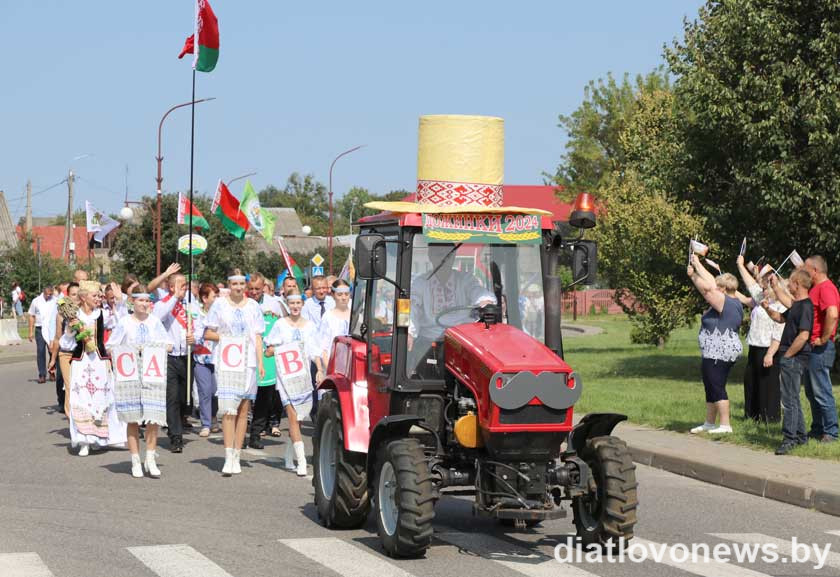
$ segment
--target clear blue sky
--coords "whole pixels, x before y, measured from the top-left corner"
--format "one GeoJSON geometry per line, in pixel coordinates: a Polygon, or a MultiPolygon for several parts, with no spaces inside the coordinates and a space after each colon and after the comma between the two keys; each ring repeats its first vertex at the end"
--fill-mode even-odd
{"type": "MultiPolygon", "coordinates": [[[[257,190],[269,184],[282,186],[291,172],[310,173],[326,184],[330,162],[339,152],[361,143],[368,146],[338,161],[332,177],[337,196],[356,185],[378,192],[415,187],[417,120],[424,113],[496,114],[506,119],[506,183],[540,184],[542,171],[553,171],[563,150],[564,134],[557,126],[557,115],[570,113],[580,104],[586,82],[607,74],[644,73],[662,63],[662,46],[681,36],[683,17],[695,18],[701,0],[599,1],[551,1],[295,2],[260,0],[211,0],[221,28],[220,59],[215,72],[197,75],[197,97],[216,96],[216,101],[196,106],[195,190],[210,195],[219,180],[258,170],[252,181],[257,190]]],[[[192,0],[144,0],[138,3],[109,0],[0,0],[0,51],[3,55],[2,134],[0,141],[0,189],[5,191],[15,219],[24,213],[21,197],[28,177],[35,193],[63,179],[71,166],[77,174],[76,207],[91,199],[102,209],[115,212],[122,206],[128,165],[128,191],[132,201],[154,193],[158,121],[169,106],[190,100],[191,66],[188,58],[176,58],[193,25],[192,0]]],[[[164,191],[186,190],[189,182],[189,107],[172,113],[164,125],[164,191]]],[[[67,189],[63,185],[33,198],[35,216],[51,215],[65,211],[67,189]]]]}

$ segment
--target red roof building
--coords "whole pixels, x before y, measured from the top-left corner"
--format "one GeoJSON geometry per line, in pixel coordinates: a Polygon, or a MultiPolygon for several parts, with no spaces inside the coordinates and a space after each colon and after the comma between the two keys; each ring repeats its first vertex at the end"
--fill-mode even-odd
{"type": "MultiPolygon", "coordinates": [[[[32,226],[32,246],[33,250],[37,250],[37,238],[41,238],[41,250],[42,254],[48,254],[54,258],[59,259],[62,257],[62,250],[64,242],[65,228],[64,224],[55,226],[32,226]]],[[[88,237],[85,226],[76,226],[73,230],[73,241],[75,244],[75,257],[77,263],[87,262],[89,257],[88,242],[88,237]]],[[[18,225],[17,230],[18,237],[24,239],[24,229],[18,225]]]]}

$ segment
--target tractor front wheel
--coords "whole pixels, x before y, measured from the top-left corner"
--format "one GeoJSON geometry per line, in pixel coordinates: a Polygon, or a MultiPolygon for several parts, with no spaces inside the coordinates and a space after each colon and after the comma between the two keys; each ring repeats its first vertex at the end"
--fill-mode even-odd
{"type": "Polygon", "coordinates": [[[376,489],[375,498],[378,533],[386,553],[394,557],[421,557],[430,545],[433,532],[434,507],[437,497],[427,459],[420,441],[410,438],[392,440],[380,451],[377,461],[376,489]]]}
{"type": "Polygon", "coordinates": [[[624,441],[611,435],[588,439],[580,456],[590,468],[592,473],[592,480],[589,493],[573,499],[574,522],[578,536],[584,545],[594,544],[616,546],[620,543],[619,539],[623,537],[625,542],[632,540],[638,502],[634,463],[624,441]]]}
{"type": "Polygon", "coordinates": [[[344,449],[340,406],[335,391],[327,391],[319,403],[313,439],[313,483],[315,490],[315,502],[319,518],[326,527],[357,528],[362,526],[366,521],[370,508],[365,455],[348,451],[344,449]]]}

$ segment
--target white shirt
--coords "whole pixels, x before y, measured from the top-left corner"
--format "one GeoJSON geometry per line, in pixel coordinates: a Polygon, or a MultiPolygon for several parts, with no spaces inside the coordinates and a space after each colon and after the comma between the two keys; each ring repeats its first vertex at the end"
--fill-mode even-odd
{"type": "MultiPolygon", "coordinates": [[[[754,302],[750,317],[750,328],[746,340],[748,345],[756,347],[769,347],[772,340],[780,341],[784,328],[785,324],[775,322],[768,314],[760,304],[763,294],[761,288],[757,285],[747,287],[754,302]]],[[[774,302],[769,306],[773,310],[782,313],[787,309],[780,302],[774,302]]]]}
{"type": "Polygon", "coordinates": [[[294,327],[285,319],[278,319],[273,326],[272,329],[265,338],[265,342],[267,346],[277,346],[297,342],[301,343],[302,351],[309,361],[314,362],[314,359],[320,356],[321,352],[320,339],[313,323],[308,321],[304,323],[302,327],[294,327]]]}
{"type": "Polygon", "coordinates": [[[48,301],[42,293],[35,298],[30,305],[28,313],[35,318],[35,328],[40,327],[42,336],[47,343],[54,339],[57,310],[57,299],[54,293],[48,301]]]}
{"type": "Polygon", "coordinates": [[[332,355],[332,347],[335,337],[349,334],[349,317],[346,319],[341,318],[337,313],[336,308],[324,314],[322,321],[319,334],[321,342],[321,348],[328,358],[332,355]]]}
{"type": "MultiPolygon", "coordinates": [[[[70,328],[70,323],[68,322],[62,335],[59,342],[60,351],[71,352],[75,350],[77,346],[76,336],[77,332],[70,328]]],[[[83,324],[86,329],[95,329],[97,320],[101,313],[101,308],[94,309],[90,315],[86,314],[82,308],[80,307],[77,313],[77,319],[83,324]]]]}
{"type": "Polygon", "coordinates": [[[444,315],[441,319],[441,324],[437,323],[436,318],[442,312],[452,308],[469,306],[474,307],[485,301],[496,303],[496,297],[479,282],[475,276],[467,272],[452,270],[447,280],[442,283],[439,273],[429,278],[426,272],[413,280],[411,296],[411,318],[408,333],[415,338],[419,336],[431,340],[437,340],[442,334],[446,327],[472,322],[470,311],[465,309],[444,315]]]}
{"type": "Polygon", "coordinates": [[[173,349],[169,354],[172,356],[183,356],[187,354],[186,333],[186,325],[188,316],[185,303],[181,302],[170,293],[155,303],[152,312],[153,315],[160,319],[163,325],[167,331],[173,344],[173,349]]]}
{"type": "MultiPolygon", "coordinates": [[[[257,367],[256,348],[256,335],[262,336],[265,331],[265,323],[263,314],[258,303],[252,299],[246,298],[245,306],[239,307],[231,303],[227,297],[220,297],[215,300],[204,322],[204,326],[219,333],[221,335],[246,336],[250,339],[247,349],[247,366],[253,368],[257,367]]],[[[216,347],[214,353],[214,364],[218,365],[220,348],[216,347]]]]}
{"type": "Polygon", "coordinates": [[[12,301],[13,303],[17,303],[20,299],[21,290],[20,287],[16,287],[16,288],[12,290],[11,295],[12,301]]]}
{"type": "MultiPolygon", "coordinates": [[[[312,298],[306,300],[302,309],[301,316],[314,323],[317,331],[320,331],[321,319],[322,316],[320,303],[314,295],[312,298]]],[[[335,308],[335,300],[329,295],[327,295],[324,300],[325,305],[324,310],[325,312],[335,308]]]]}
{"type": "Polygon", "coordinates": [[[125,344],[136,346],[140,346],[149,343],[172,345],[169,334],[158,317],[149,314],[146,319],[141,321],[132,315],[122,317],[115,326],[105,346],[109,350],[117,346],[125,344]]]}

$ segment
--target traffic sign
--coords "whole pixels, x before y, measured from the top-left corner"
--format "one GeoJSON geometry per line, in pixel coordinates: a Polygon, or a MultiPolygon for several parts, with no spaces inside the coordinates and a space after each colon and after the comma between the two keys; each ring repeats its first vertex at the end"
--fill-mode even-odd
{"type": "Polygon", "coordinates": [[[318,253],[316,253],[314,257],[311,260],[312,264],[316,267],[321,267],[321,265],[323,265],[325,259],[318,253]]]}
{"type": "MultiPolygon", "coordinates": [[[[322,266],[313,266],[312,269],[312,276],[323,276],[324,274],[324,267],[322,266]]],[[[323,259],[320,260],[323,262],[323,259]]]]}

